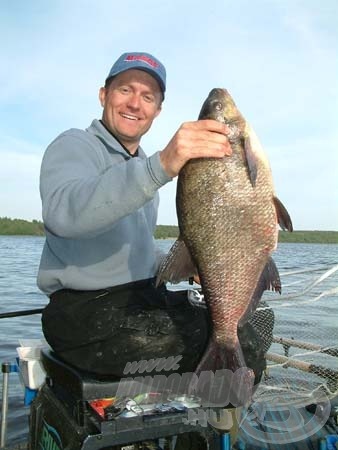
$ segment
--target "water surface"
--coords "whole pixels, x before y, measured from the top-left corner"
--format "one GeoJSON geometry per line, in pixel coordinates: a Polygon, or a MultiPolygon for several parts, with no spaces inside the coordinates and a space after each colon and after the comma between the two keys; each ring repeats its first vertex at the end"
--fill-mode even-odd
{"type": "MultiPolygon", "coordinates": [[[[329,346],[336,346],[338,341],[337,321],[338,301],[336,289],[338,285],[338,271],[333,274],[302,295],[302,291],[321,276],[329,269],[338,264],[338,245],[304,244],[292,244],[284,243],[279,245],[274,257],[282,277],[283,289],[281,298],[277,294],[267,293],[264,296],[274,310],[276,318],[275,331],[276,335],[297,339],[329,346]],[[294,297],[291,301],[288,297],[294,297]]],[[[43,307],[47,302],[46,296],[39,291],[36,285],[36,278],[44,237],[0,236],[0,253],[1,257],[0,276],[0,313],[43,307]]],[[[5,319],[0,319],[0,361],[14,362],[19,339],[42,338],[40,315],[5,319]]],[[[23,405],[23,390],[17,374],[11,375],[8,437],[8,443],[12,444],[23,441],[27,433],[27,409],[23,405]]],[[[338,358],[326,357],[314,355],[316,361],[322,357],[321,363],[336,367],[338,358]]],[[[167,252],[173,240],[161,240],[157,244],[167,252]]],[[[280,353],[280,346],[274,343],[272,350],[280,353]]],[[[300,351],[290,349],[295,353],[300,351]]],[[[187,284],[180,286],[186,288],[187,284]]]]}

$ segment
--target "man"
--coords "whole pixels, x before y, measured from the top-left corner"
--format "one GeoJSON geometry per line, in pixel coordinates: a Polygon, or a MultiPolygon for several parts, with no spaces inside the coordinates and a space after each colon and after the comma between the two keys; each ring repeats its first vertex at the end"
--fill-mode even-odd
{"type": "Polygon", "coordinates": [[[166,72],[161,62],[150,54],[132,52],[121,55],[110,70],[104,86],[99,90],[99,98],[103,109],[102,120],[96,120],[85,130],[71,129],[58,136],[48,147],[42,161],[40,187],[46,236],[38,277],[38,285],[51,299],[42,316],[43,331],[51,347],[67,362],[74,366],[97,374],[121,376],[127,363],[138,360],[181,355],[180,372],[194,370],[207,343],[209,325],[205,311],[190,305],[185,294],[168,292],[165,287],[155,288],[154,282],[161,256],[156,249],[153,235],[156,224],[159,188],[173,179],[190,158],[231,156],[231,148],[227,139],[227,125],[211,120],[188,122],[181,126],[164,149],[147,158],[140,145],[141,138],[149,129],[161,110],[166,88],[166,72]]]}

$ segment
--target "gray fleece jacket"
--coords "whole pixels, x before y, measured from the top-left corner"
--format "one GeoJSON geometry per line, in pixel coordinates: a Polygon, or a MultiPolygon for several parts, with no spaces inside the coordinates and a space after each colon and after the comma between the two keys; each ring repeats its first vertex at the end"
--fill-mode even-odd
{"type": "Polygon", "coordinates": [[[43,220],[45,225],[46,239],[41,259],[37,282],[40,289],[48,295],[60,289],[95,290],[152,277],[156,274],[160,258],[153,238],[153,234],[156,224],[159,199],[158,189],[172,179],[165,173],[160,163],[159,151],[148,158],[140,147],[137,157],[132,157],[98,120],[94,120],[87,130],[71,129],[58,136],[48,147],[43,158],[40,177],[40,191],[42,202],[43,220]]]}

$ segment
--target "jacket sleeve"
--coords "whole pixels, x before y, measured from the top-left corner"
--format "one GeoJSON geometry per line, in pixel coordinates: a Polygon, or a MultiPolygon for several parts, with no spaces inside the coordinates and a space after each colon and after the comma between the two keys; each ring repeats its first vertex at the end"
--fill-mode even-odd
{"type": "Polygon", "coordinates": [[[143,159],[136,157],[125,160],[121,154],[114,155],[108,163],[100,145],[96,145],[89,139],[75,133],[67,132],[58,137],[47,149],[42,162],[40,178],[40,191],[42,202],[42,212],[45,225],[51,232],[59,236],[69,238],[91,237],[103,233],[112,227],[115,222],[137,210],[147,202],[153,199],[159,188],[171,179],[165,172],[160,163],[159,153],[143,159]]]}

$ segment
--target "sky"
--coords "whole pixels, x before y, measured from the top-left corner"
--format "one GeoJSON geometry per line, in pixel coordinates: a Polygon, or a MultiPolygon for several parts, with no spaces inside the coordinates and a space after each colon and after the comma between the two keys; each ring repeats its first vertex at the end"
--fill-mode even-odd
{"type": "MultiPolygon", "coordinates": [[[[41,206],[39,194],[39,172],[43,153],[50,142],[60,133],[69,128],[87,128],[94,118],[101,118],[102,110],[98,100],[98,92],[115,60],[125,51],[145,51],[153,54],[163,62],[167,70],[167,92],[162,111],[142,141],[142,147],[149,156],[165,147],[181,124],[186,121],[196,120],[203,102],[212,88],[221,87],[228,89],[242,113],[255,130],[270,161],[276,193],[290,212],[295,230],[338,230],[338,0],[332,0],[201,0],[174,0],[163,2],[156,0],[123,0],[72,0],[3,0],[0,6],[0,181],[0,217],[41,220],[41,206]]],[[[160,189],[160,204],[158,224],[177,225],[175,202],[176,182],[172,181],[160,189]]]]}

